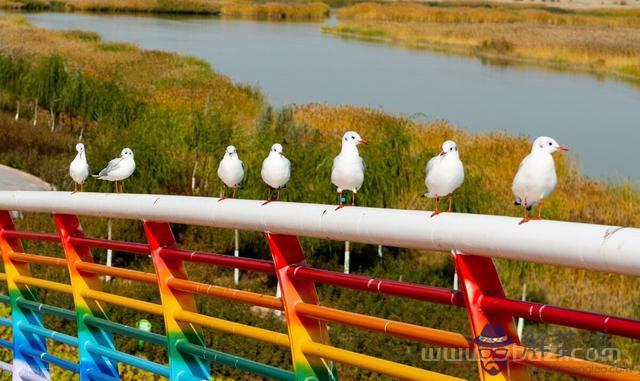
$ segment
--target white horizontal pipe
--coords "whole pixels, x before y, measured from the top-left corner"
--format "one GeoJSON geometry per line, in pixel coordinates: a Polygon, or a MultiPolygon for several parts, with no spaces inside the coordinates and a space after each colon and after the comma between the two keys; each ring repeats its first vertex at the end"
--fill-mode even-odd
{"type": "Polygon", "coordinates": [[[430,219],[430,211],[422,211],[355,207],[346,207],[336,211],[334,205],[274,202],[262,206],[263,201],[227,199],[219,202],[217,198],[184,196],[100,193],[41,192],[33,191],[0,191],[0,210],[15,210],[31,212],[61,213],[103,217],[149,220],[244,230],[268,232],[389,246],[450,252],[453,248],[468,254],[520,260],[631,275],[640,275],[640,229],[634,228],[552,221],[533,221],[519,225],[519,218],[447,212],[430,219]]]}

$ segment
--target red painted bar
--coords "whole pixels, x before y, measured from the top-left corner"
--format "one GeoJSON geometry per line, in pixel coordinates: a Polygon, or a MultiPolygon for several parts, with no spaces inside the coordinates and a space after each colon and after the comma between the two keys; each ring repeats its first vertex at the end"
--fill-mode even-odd
{"type": "Polygon", "coordinates": [[[635,339],[640,339],[640,321],[633,320],[559,307],[530,302],[513,300],[509,299],[484,296],[479,303],[481,309],[486,312],[491,313],[507,313],[514,316],[536,321],[581,329],[604,332],[608,334],[632,338],[635,339]]]}
{"type": "Polygon", "coordinates": [[[273,262],[264,260],[248,258],[236,257],[228,255],[192,251],[170,248],[162,248],[160,252],[162,256],[179,260],[203,263],[232,268],[239,268],[243,270],[261,272],[271,274],[275,274],[273,262]]]}
{"type": "Polygon", "coordinates": [[[147,244],[129,242],[85,237],[71,237],[71,243],[80,246],[95,248],[107,249],[138,254],[144,254],[149,255],[150,253],[149,248],[147,244]]]}
{"type": "Polygon", "coordinates": [[[460,307],[464,307],[464,303],[461,292],[442,288],[388,280],[383,280],[348,274],[298,266],[291,266],[288,270],[289,276],[298,279],[304,279],[324,284],[366,291],[427,301],[443,304],[452,305],[460,307]]]}
{"type": "Polygon", "coordinates": [[[60,242],[60,238],[58,234],[52,233],[31,232],[23,231],[15,231],[5,230],[2,234],[7,237],[23,239],[28,240],[43,241],[56,242],[60,242]]]}

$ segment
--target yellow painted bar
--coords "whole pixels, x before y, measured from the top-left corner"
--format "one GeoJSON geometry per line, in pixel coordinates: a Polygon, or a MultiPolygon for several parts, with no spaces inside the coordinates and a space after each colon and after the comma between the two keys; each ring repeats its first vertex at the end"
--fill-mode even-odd
{"type": "Polygon", "coordinates": [[[13,260],[28,263],[32,263],[36,264],[54,266],[63,267],[67,267],[66,259],[62,258],[30,254],[26,253],[13,252],[9,254],[9,258],[13,260]]]}
{"type": "Polygon", "coordinates": [[[462,379],[401,364],[366,355],[361,354],[310,341],[308,341],[302,344],[302,349],[304,353],[326,359],[331,360],[384,374],[404,380],[429,381],[464,381],[462,379]]]}
{"type": "Polygon", "coordinates": [[[290,348],[289,337],[285,334],[280,333],[260,328],[245,325],[195,313],[187,311],[176,311],[173,317],[177,320],[196,324],[218,331],[246,337],[284,347],[290,348]]]}
{"type": "Polygon", "coordinates": [[[140,271],[108,266],[95,263],[81,261],[77,261],[75,264],[76,268],[81,271],[97,274],[113,276],[113,277],[148,283],[156,284],[157,280],[155,274],[148,273],[140,271]]]}
{"type": "Polygon", "coordinates": [[[85,298],[102,301],[111,304],[144,312],[162,316],[163,315],[162,308],[159,304],[142,301],[131,298],[125,297],[104,292],[95,290],[85,290],[80,293],[85,298]]]}
{"type": "Polygon", "coordinates": [[[50,290],[68,294],[72,294],[72,289],[71,285],[40,279],[35,278],[27,276],[18,275],[14,277],[15,283],[25,284],[50,290]]]}

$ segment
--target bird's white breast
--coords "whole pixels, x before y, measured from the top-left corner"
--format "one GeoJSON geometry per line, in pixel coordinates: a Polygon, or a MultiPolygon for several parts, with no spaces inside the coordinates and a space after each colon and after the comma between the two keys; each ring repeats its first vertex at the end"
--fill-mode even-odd
{"type": "Polygon", "coordinates": [[[442,197],[449,195],[456,189],[461,186],[464,180],[464,170],[463,165],[459,157],[453,154],[448,154],[442,157],[435,157],[431,167],[427,171],[425,179],[425,184],[430,194],[442,197]]]}
{"type": "Polygon", "coordinates": [[[236,157],[231,157],[225,156],[221,161],[219,165],[218,171],[218,175],[225,185],[229,187],[234,187],[238,186],[241,182],[244,176],[244,170],[241,161],[236,157]]]}
{"type": "Polygon", "coordinates": [[[364,180],[364,163],[361,157],[357,153],[353,154],[352,152],[341,152],[334,160],[331,179],[333,184],[340,189],[355,190],[359,190],[364,180]]]}
{"type": "Polygon", "coordinates": [[[87,162],[85,158],[78,154],[71,163],[69,169],[69,173],[72,178],[76,183],[81,184],[85,181],[89,174],[89,167],[87,162]]]}
{"type": "Polygon", "coordinates": [[[557,179],[553,157],[547,153],[530,153],[523,161],[514,179],[512,187],[513,194],[519,202],[523,202],[527,200],[528,205],[534,205],[542,198],[547,197],[554,189],[557,183],[557,179]]]}
{"type": "Polygon", "coordinates": [[[272,188],[277,189],[283,187],[288,181],[290,177],[290,161],[285,157],[279,154],[270,154],[263,162],[261,173],[261,176],[264,182],[268,184],[272,188]]]}

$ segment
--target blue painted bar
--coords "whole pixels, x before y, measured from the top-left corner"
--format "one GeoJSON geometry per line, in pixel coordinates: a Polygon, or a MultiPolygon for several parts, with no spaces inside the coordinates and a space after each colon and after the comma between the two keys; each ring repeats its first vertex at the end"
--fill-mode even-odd
{"type": "Polygon", "coordinates": [[[13,344],[11,342],[1,339],[0,340],[0,347],[3,347],[8,349],[13,350],[13,344]]]}
{"type": "Polygon", "coordinates": [[[207,360],[211,361],[234,368],[272,379],[290,381],[295,381],[295,376],[293,372],[257,362],[247,359],[189,343],[185,341],[178,341],[176,345],[178,350],[184,353],[188,353],[192,355],[201,357],[207,360]]]}
{"type": "Polygon", "coordinates": [[[106,375],[100,372],[99,369],[93,368],[91,368],[87,370],[86,374],[89,379],[95,381],[120,381],[120,379],[112,376],[106,375]]]}
{"type": "Polygon", "coordinates": [[[20,297],[17,299],[17,303],[20,307],[60,317],[66,319],[76,321],[76,316],[75,311],[69,310],[54,306],[32,301],[20,297]]]}
{"type": "Polygon", "coordinates": [[[78,342],[77,338],[72,336],[68,335],[55,331],[49,329],[31,325],[23,322],[19,322],[17,326],[23,331],[33,333],[55,341],[65,344],[76,347],[78,346],[78,342]]]}
{"type": "Polygon", "coordinates": [[[85,324],[106,330],[126,336],[142,340],[151,343],[166,346],[167,342],[166,336],[155,333],[142,331],[142,330],[122,324],[88,315],[85,315],[84,320],[85,324]]]}
{"type": "Polygon", "coordinates": [[[78,365],[74,363],[60,358],[49,354],[45,352],[42,352],[24,345],[20,347],[20,352],[26,355],[34,358],[38,358],[45,362],[58,366],[62,368],[70,371],[76,373],[78,372],[78,365]]]}
{"type": "Polygon", "coordinates": [[[138,357],[108,348],[102,346],[94,342],[88,342],[86,345],[89,352],[103,356],[150,372],[169,378],[170,374],[169,369],[167,366],[160,365],[150,361],[142,359],[138,357]]]}
{"type": "Polygon", "coordinates": [[[12,327],[12,321],[10,319],[6,318],[0,318],[0,326],[3,326],[12,327]]]}

